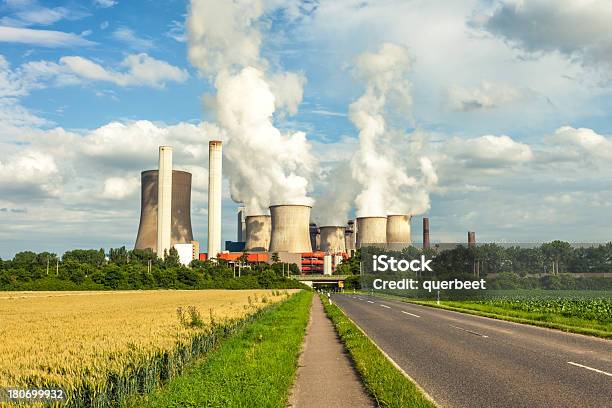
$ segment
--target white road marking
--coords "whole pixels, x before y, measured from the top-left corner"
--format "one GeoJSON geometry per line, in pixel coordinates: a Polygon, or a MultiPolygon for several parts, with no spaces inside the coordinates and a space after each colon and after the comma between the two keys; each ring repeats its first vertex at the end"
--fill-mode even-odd
{"type": "Polygon", "coordinates": [[[480,336],[484,338],[488,338],[488,336],[483,334],[479,333],[463,328],[457,326],[449,325],[449,326],[475,335],[480,336]]]}
{"type": "Polygon", "coordinates": [[[384,307],[389,309],[392,308],[386,305],[380,304],[381,307],[384,307]]]}
{"type": "Polygon", "coordinates": [[[411,313],[404,311],[402,311],[402,313],[413,316],[418,318],[422,317],[421,316],[411,313]]]}
{"type": "Polygon", "coordinates": [[[589,370],[602,374],[609,376],[612,376],[612,373],[610,373],[594,368],[580,364],[573,362],[569,361],[568,364],[583,368],[589,370]]]}
{"type": "Polygon", "coordinates": [[[371,303],[372,303],[372,304],[376,302],[370,301],[369,300],[366,302],[371,303]]]}

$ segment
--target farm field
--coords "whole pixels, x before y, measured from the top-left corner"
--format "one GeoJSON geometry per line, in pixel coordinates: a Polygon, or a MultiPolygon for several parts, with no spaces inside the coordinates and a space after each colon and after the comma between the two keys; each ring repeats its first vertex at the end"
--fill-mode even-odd
{"type": "Polygon", "coordinates": [[[0,344],[0,387],[52,386],[64,388],[71,398],[93,405],[104,405],[106,401],[119,400],[133,390],[146,391],[156,387],[158,380],[167,379],[180,372],[186,361],[211,345],[226,327],[266,306],[288,298],[295,290],[213,290],[193,291],[162,290],[156,291],[80,292],[0,292],[0,336],[3,340],[0,344]],[[182,310],[180,319],[177,308],[182,310]]]}

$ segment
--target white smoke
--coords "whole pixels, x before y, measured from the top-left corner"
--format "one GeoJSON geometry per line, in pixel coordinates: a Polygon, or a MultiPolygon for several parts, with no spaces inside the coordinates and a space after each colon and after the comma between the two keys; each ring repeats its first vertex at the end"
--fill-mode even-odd
{"type": "Polygon", "coordinates": [[[187,22],[190,60],[204,75],[213,76],[217,93],[215,103],[219,125],[226,131],[228,138],[224,148],[226,163],[224,167],[229,177],[232,200],[245,204],[247,215],[266,214],[268,205],[279,204],[303,204],[312,205],[313,200],[306,195],[310,189],[310,179],[316,162],[310,151],[304,132],[282,133],[274,126],[274,117],[280,113],[295,114],[302,99],[305,79],[302,75],[289,72],[268,72],[268,63],[260,54],[262,36],[259,26],[259,19],[274,7],[274,3],[260,0],[192,0],[187,22]]]}
{"type": "Polygon", "coordinates": [[[411,67],[411,60],[407,50],[395,44],[384,43],[376,53],[365,52],[358,57],[354,73],[355,77],[365,83],[366,87],[364,94],[349,106],[349,118],[359,130],[359,147],[351,161],[352,176],[361,188],[355,200],[357,216],[385,216],[389,214],[407,214],[416,215],[426,211],[430,208],[429,191],[437,182],[437,176],[432,163],[428,158],[419,156],[423,143],[419,132],[408,135],[392,126],[392,120],[398,115],[407,115],[412,102],[410,91],[411,85],[406,77],[411,67]],[[420,178],[415,177],[420,172],[420,178]]]}

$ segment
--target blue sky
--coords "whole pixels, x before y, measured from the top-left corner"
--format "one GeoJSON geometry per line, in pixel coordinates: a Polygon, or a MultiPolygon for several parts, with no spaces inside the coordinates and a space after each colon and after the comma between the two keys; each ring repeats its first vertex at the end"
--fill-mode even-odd
{"type": "MultiPolygon", "coordinates": [[[[480,241],[544,241],[558,238],[573,241],[609,241],[612,194],[609,190],[612,174],[612,28],[612,4],[602,0],[463,1],[245,0],[234,7],[261,7],[261,11],[249,24],[261,37],[257,59],[228,67],[235,73],[251,63],[266,71],[267,81],[275,74],[292,72],[305,80],[297,113],[275,113],[274,123],[284,134],[302,130],[316,165],[308,174],[309,194],[319,201],[318,215],[329,198],[329,175],[351,161],[359,146],[359,130],[349,118],[349,106],[363,95],[368,83],[354,75],[358,59],[363,53],[376,53],[384,42],[399,45],[411,56],[404,80],[410,84],[410,107],[400,112],[401,136],[397,145],[387,146],[412,175],[411,162],[427,156],[432,161],[439,181],[427,189],[430,207],[413,218],[413,230],[418,232],[422,215],[431,217],[432,238],[439,241],[464,241],[466,230],[475,230],[480,241]],[[417,153],[410,149],[416,139],[423,140],[417,153]]],[[[195,238],[206,243],[207,140],[219,137],[231,139],[233,134],[217,119],[215,79],[222,68],[206,69],[189,57],[189,48],[218,46],[225,32],[206,31],[213,41],[194,42],[185,23],[191,6],[189,1],[51,1],[5,0],[0,3],[0,257],[6,258],[21,250],[50,250],[60,253],[71,248],[132,246],[138,226],[139,171],[155,167],[158,144],[176,145],[175,165],[194,173],[193,219],[195,238]]],[[[197,0],[193,6],[205,10],[205,18],[193,24],[204,25],[228,18],[226,1],[197,0]]],[[[229,190],[232,161],[228,161],[224,207],[223,239],[234,239],[235,208],[229,190]]],[[[359,190],[359,183],[346,172],[331,187],[337,194],[347,186],[359,190]]],[[[352,206],[343,218],[355,215],[354,195],[348,196],[352,206]]],[[[226,34],[240,37],[245,33],[239,26],[226,34]]],[[[218,53],[237,52],[229,45],[218,53]]]]}

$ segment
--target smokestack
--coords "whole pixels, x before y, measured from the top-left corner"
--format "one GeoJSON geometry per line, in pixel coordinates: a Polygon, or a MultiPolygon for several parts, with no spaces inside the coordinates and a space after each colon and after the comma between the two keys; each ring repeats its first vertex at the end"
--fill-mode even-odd
{"type": "MultiPolygon", "coordinates": [[[[175,244],[190,243],[193,239],[190,213],[191,195],[191,185],[192,175],[188,172],[173,170],[172,175],[171,223],[171,247],[175,244]]],[[[135,249],[157,251],[157,233],[158,197],[158,170],[149,170],[141,172],[141,214],[139,227],[135,245],[135,249]]]]}
{"type": "Polygon", "coordinates": [[[430,248],[429,224],[429,218],[423,218],[423,249],[430,248]]]}
{"type": "Polygon", "coordinates": [[[242,207],[238,209],[237,214],[237,242],[245,242],[246,240],[245,227],[245,219],[244,215],[245,211],[243,207],[242,207]]]}
{"type": "Polygon", "coordinates": [[[360,249],[362,245],[375,244],[386,244],[386,231],[387,217],[357,217],[357,229],[358,233],[357,238],[356,247],[360,249]]]}
{"type": "Polygon", "coordinates": [[[333,253],[346,253],[345,236],[345,227],[341,226],[321,226],[320,229],[320,250],[323,251],[333,253]]]}
{"type": "Polygon", "coordinates": [[[172,221],[171,217],[172,203],[172,146],[159,146],[159,153],[158,180],[158,200],[157,223],[157,246],[156,250],[158,258],[164,258],[171,248],[171,233],[172,221]]]}
{"type": "Polygon", "coordinates": [[[312,250],[315,251],[320,249],[321,238],[319,229],[315,223],[310,223],[309,226],[309,231],[312,250]]]}
{"type": "Polygon", "coordinates": [[[347,253],[352,254],[352,253],[355,249],[355,240],[356,236],[355,229],[355,223],[352,219],[347,222],[348,226],[345,230],[345,247],[347,251],[347,253]]]}
{"type": "Polygon", "coordinates": [[[401,249],[411,245],[411,228],[410,224],[411,220],[411,216],[407,215],[389,215],[387,218],[386,235],[387,243],[392,245],[393,249],[401,249]]]}
{"type": "Polygon", "coordinates": [[[312,250],[309,233],[309,224],[311,207],[304,205],[276,205],[270,207],[272,228],[269,252],[281,252],[300,253],[311,252],[312,250]]]}
{"type": "Polygon", "coordinates": [[[468,231],[468,247],[475,247],[476,245],[476,241],[475,232],[473,231],[468,231]]]}
{"type": "Polygon", "coordinates": [[[271,229],[271,217],[268,215],[255,215],[246,217],[246,240],[245,251],[264,252],[268,251],[270,241],[271,229]]]}
{"type": "Polygon", "coordinates": [[[222,141],[209,141],[209,175],[208,198],[208,259],[216,258],[221,251],[221,205],[222,183],[222,141]]]}

